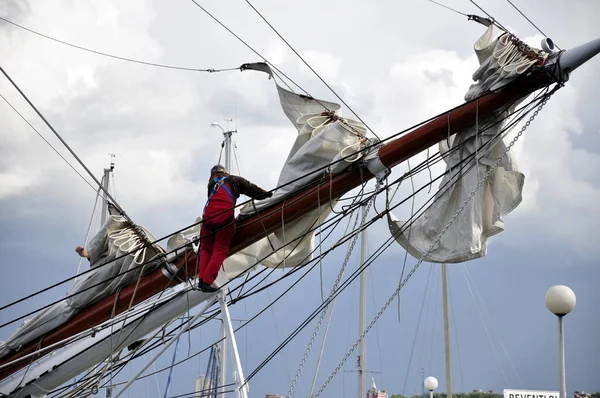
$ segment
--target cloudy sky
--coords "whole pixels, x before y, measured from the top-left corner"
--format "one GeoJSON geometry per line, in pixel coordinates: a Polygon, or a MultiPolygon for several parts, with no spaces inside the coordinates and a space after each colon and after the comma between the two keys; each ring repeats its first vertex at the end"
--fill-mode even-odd
{"type": "MultiPolygon", "coordinates": [[[[556,319],[544,307],[544,294],[551,285],[567,284],[577,293],[577,308],[566,320],[568,390],[600,391],[600,311],[597,225],[600,221],[600,123],[597,118],[600,57],[575,72],[567,86],[558,92],[514,148],[526,177],[523,205],[506,218],[506,231],[492,240],[487,258],[449,268],[452,298],[454,391],[514,388],[557,390],[556,319]]],[[[280,109],[273,83],[260,73],[232,71],[213,74],[165,69],[120,61],[65,46],[0,21],[0,63],[98,178],[109,162],[109,153],[116,153],[114,191],[120,204],[136,222],[160,237],[189,224],[200,214],[205,198],[206,171],[217,161],[221,142],[220,130],[208,127],[212,122],[234,117],[241,174],[265,188],[273,188],[296,132],[280,109]]],[[[426,0],[369,2],[360,0],[283,2],[259,0],[253,3],[307,61],[382,138],[461,103],[477,64],[471,47],[485,28],[426,0]]],[[[83,242],[96,193],[4,102],[0,99],[0,305],[73,275],[78,259],[72,248],[83,242]]],[[[0,3],[2,17],[55,38],[100,51],[139,60],[202,69],[230,68],[261,60],[190,1],[132,1],[5,0],[0,3]]],[[[380,388],[410,396],[421,391],[421,370],[440,379],[440,390],[445,391],[439,267],[424,263],[403,291],[399,319],[397,303],[391,306],[368,337],[368,366],[380,388]]],[[[207,1],[198,2],[315,97],[335,101],[334,96],[244,1],[207,1]]],[[[321,279],[317,269],[279,302],[240,333],[239,342],[246,373],[251,372],[321,301],[321,279]]],[[[600,36],[600,4],[595,0],[514,2],[559,46],[566,49],[600,36]]],[[[316,386],[322,384],[357,337],[357,287],[355,283],[340,296],[316,386]]],[[[286,392],[312,332],[312,324],[250,381],[252,396],[286,392]]],[[[369,270],[369,321],[392,293],[400,276],[404,251],[394,244],[369,270]]],[[[511,31],[537,46],[542,36],[504,0],[483,0],[478,3],[511,31]]],[[[73,159],[4,77],[0,77],[0,93],[72,163],[73,159]]],[[[175,369],[171,395],[192,392],[194,378],[205,369],[207,356],[199,356],[175,369]]],[[[355,353],[325,392],[327,396],[356,395],[355,353]]],[[[231,309],[235,318],[248,319],[284,290],[288,281],[231,309]]],[[[65,285],[0,313],[1,323],[63,296],[69,287],[65,285]]],[[[167,380],[165,374],[134,384],[131,396],[157,396],[167,380]]],[[[343,249],[323,263],[323,289],[328,292],[344,254],[343,249]]],[[[217,337],[217,324],[190,334],[192,354],[217,337]]],[[[310,358],[296,390],[298,395],[308,394],[316,351],[310,358]]],[[[370,235],[369,248],[372,252],[389,237],[385,225],[376,225],[370,235]]],[[[445,4],[466,13],[482,13],[468,0],[444,0],[445,4]]],[[[124,380],[143,365],[139,360],[127,367],[118,380],[124,380]]],[[[188,354],[188,339],[179,346],[178,359],[188,354]]],[[[6,339],[17,325],[0,329],[0,339],[6,339]]],[[[428,176],[419,176],[416,184],[427,182],[428,176]]],[[[158,365],[170,362],[170,353],[158,365]]],[[[399,192],[409,194],[408,184],[399,192]]]]}

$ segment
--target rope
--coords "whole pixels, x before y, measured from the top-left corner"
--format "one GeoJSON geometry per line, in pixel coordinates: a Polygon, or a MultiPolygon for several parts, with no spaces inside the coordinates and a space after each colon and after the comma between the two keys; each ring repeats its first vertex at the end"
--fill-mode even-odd
{"type": "MultiPolygon", "coordinates": [[[[454,332],[455,339],[454,339],[457,356],[458,360],[459,370],[460,374],[461,386],[464,391],[465,387],[466,389],[464,381],[464,375],[461,356],[460,351],[460,344],[459,340],[458,329],[456,325],[456,316],[452,316],[452,320],[454,332]]],[[[448,284],[448,289],[450,305],[450,309],[453,314],[456,313],[453,305],[454,303],[452,295],[451,286],[452,285],[448,284]]],[[[520,387],[523,388],[523,385],[520,387]]]]}
{"type": "Polygon", "coordinates": [[[72,164],[46,139],[23,115],[0,93],[0,97],[20,116],[38,135],[42,140],[47,143],[59,157],[87,184],[96,192],[96,188],[87,181],[80,172],[76,170],[72,164]]]}
{"type": "MultiPolygon", "coordinates": [[[[403,397],[405,394],[407,381],[408,381],[411,365],[417,340],[419,333],[423,311],[428,295],[427,294],[431,285],[430,281],[434,267],[430,267],[429,272],[426,283],[420,310],[415,331],[413,342],[410,354],[403,386],[402,393],[403,397]]],[[[421,352],[422,355],[422,349],[421,352]]]]}
{"type": "Polygon", "coordinates": [[[290,78],[269,61],[239,36],[230,29],[218,19],[209,12],[195,0],[190,0],[199,8],[211,18],[243,44],[250,50],[259,57],[265,62],[268,63],[270,67],[274,69],[286,78],[299,89],[307,95],[312,98],[309,93],[300,86],[293,80],[290,78]]]}
{"type": "Polygon", "coordinates": [[[88,52],[107,57],[124,61],[140,64],[162,68],[181,70],[187,71],[204,72],[213,73],[227,71],[239,70],[239,67],[235,68],[217,69],[201,69],[154,63],[115,55],[95,50],[67,42],[36,31],[11,21],[1,16],[0,20],[27,31],[34,34],[64,45],[88,52]]]}
{"type": "Polygon", "coordinates": [[[476,299],[474,294],[470,283],[468,279],[465,271],[467,267],[463,267],[463,271],[469,292],[474,303],[479,317],[484,329],[487,338],[492,348],[494,355],[506,384],[506,387],[510,385],[507,378],[506,373],[498,355],[496,348],[491,338],[490,333],[488,329],[476,299]]]}
{"type": "Polygon", "coordinates": [[[341,361],[315,395],[314,398],[318,398],[327,386],[339,371],[349,357],[377,321],[393,301],[403,287],[416,271],[420,265],[427,256],[436,246],[446,232],[458,217],[463,210],[483,185],[505,156],[507,154],[545,105],[553,93],[553,91],[543,100],[541,104],[509,144],[503,152],[489,169],[469,196],[446,225],[440,232],[432,244],[429,248],[409,273],[402,283],[393,293],[380,310],[358,339],[348,351],[341,361]]]}
{"type": "MultiPolygon", "coordinates": [[[[83,247],[85,248],[88,242],[89,235],[94,217],[99,197],[100,199],[100,190],[98,189],[96,198],[88,226],[84,239],[84,243],[83,247]]],[[[79,273],[82,261],[83,261],[83,257],[79,257],[78,265],[76,271],[76,276],[80,274],[79,273]]],[[[77,278],[75,278],[72,285],[75,285],[77,281],[77,278]]]]}
{"type": "Polygon", "coordinates": [[[469,15],[465,13],[459,11],[455,9],[445,5],[433,0],[427,0],[430,1],[430,2],[442,7],[459,14],[464,16],[469,17],[469,15]]]}
{"type": "MultiPolygon", "coordinates": [[[[508,3],[517,11],[536,29],[546,38],[548,38],[548,36],[530,19],[515,5],[513,4],[511,0],[507,0],[508,3]]],[[[559,51],[561,50],[560,47],[558,47],[555,43],[555,45],[559,51]]]]}
{"type": "Polygon", "coordinates": [[[499,341],[499,343],[504,352],[521,387],[523,389],[523,384],[513,362],[499,336],[496,329],[491,317],[490,316],[486,306],[475,285],[475,284],[466,264],[463,264],[464,268],[463,267],[464,274],[468,284],[470,283],[469,290],[471,290],[471,286],[475,295],[472,299],[478,298],[485,313],[490,321],[492,332],[495,334],[499,341]]]}
{"type": "Polygon", "coordinates": [[[494,18],[486,11],[473,0],[468,0],[489,17],[492,23],[493,23],[501,29],[505,31],[505,32],[509,32],[509,30],[507,29],[494,18]]]}
{"type": "Polygon", "coordinates": [[[115,206],[118,210],[129,222],[133,223],[131,219],[127,216],[123,209],[118,205],[114,199],[102,185],[66,142],[48,121],[29,99],[23,91],[19,87],[10,77],[4,69],[0,65],[0,71],[9,81],[14,87],[18,91],[31,107],[45,123],[55,135],[90,176],[93,180],[102,190],[107,196],[115,206]]]}
{"type": "Polygon", "coordinates": [[[316,76],[320,80],[357,118],[367,129],[373,133],[378,140],[380,140],[380,138],[354,111],[337,93],[309,64],[293,47],[273,26],[252,4],[249,0],[245,0],[246,2],[258,15],[281,39],[294,53],[316,76]]]}

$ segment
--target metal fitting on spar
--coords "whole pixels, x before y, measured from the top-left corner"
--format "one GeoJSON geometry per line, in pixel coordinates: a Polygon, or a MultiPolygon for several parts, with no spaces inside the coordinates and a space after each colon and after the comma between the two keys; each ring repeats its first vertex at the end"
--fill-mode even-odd
{"type": "Polygon", "coordinates": [[[550,38],[547,37],[541,40],[541,46],[544,52],[548,53],[549,54],[553,54],[555,51],[555,46],[553,42],[550,38]]]}

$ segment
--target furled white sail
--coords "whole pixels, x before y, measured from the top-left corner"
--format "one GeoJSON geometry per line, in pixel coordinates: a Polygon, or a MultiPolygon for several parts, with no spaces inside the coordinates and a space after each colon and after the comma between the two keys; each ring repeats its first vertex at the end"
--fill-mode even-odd
{"type": "MultiPolygon", "coordinates": [[[[438,235],[475,189],[479,182],[506,149],[506,145],[500,134],[507,123],[498,123],[482,131],[489,124],[514,111],[514,106],[505,112],[500,111],[489,119],[478,120],[476,124],[462,131],[452,131],[453,135],[439,144],[439,149],[446,164],[447,173],[442,180],[434,201],[419,219],[410,226],[388,213],[388,222],[390,231],[400,245],[416,258],[422,258],[435,241],[438,235]],[[480,159],[475,162],[475,154],[480,159]]],[[[525,176],[519,171],[513,151],[509,151],[458,217],[423,261],[441,263],[456,263],[475,259],[486,255],[488,238],[504,230],[504,216],[520,205],[525,176]]],[[[464,100],[471,101],[488,91],[497,89],[513,81],[537,62],[536,58],[525,55],[511,39],[510,34],[504,34],[494,41],[492,24],[475,44],[474,49],[481,65],[472,77],[475,82],[468,90],[464,100]]]]}
{"type": "MultiPolygon", "coordinates": [[[[68,293],[70,297],[38,313],[34,317],[23,322],[23,324],[0,349],[0,359],[11,351],[29,342],[64,323],[84,308],[136,281],[141,275],[156,269],[157,263],[150,261],[162,253],[162,249],[157,245],[146,247],[140,250],[135,250],[143,247],[145,243],[122,216],[111,215],[105,224],[90,242],[87,249],[89,254],[90,264],[92,271],[78,278],[68,293]],[[140,264],[146,264],[135,270],[140,264]],[[136,252],[126,255],[129,251],[136,252]]],[[[149,232],[144,230],[148,237],[152,241],[156,240],[149,232]]]]}

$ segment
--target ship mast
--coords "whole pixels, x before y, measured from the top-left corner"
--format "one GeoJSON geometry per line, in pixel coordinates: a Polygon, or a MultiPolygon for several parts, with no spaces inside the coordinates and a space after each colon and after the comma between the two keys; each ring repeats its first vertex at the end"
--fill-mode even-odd
{"type": "Polygon", "coordinates": [[[114,159],[116,155],[112,153],[110,154],[111,158],[110,167],[108,168],[104,168],[104,174],[102,179],[103,193],[103,202],[101,216],[101,226],[103,226],[107,220],[108,208],[108,203],[109,205],[107,194],[109,187],[110,172],[113,172],[115,166],[114,159]]]}
{"type": "Polygon", "coordinates": [[[443,306],[443,320],[444,330],[445,352],[445,360],[446,384],[447,398],[452,398],[452,381],[450,347],[449,317],[448,302],[448,288],[447,267],[447,263],[442,263],[442,284],[443,306]]]}
{"type": "MultiPolygon", "coordinates": [[[[227,388],[225,387],[227,374],[227,345],[226,341],[227,335],[227,327],[224,316],[221,320],[221,339],[219,357],[219,378],[221,386],[219,395],[221,398],[225,398],[227,388]]],[[[219,127],[222,131],[224,139],[223,141],[224,151],[224,166],[228,173],[231,173],[232,143],[232,135],[238,131],[236,130],[229,130],[229,122],[233,121],[233,119],[224,119],[227,123],[227,129],[226,130],[216,122],[211,123],[210,127],[219,127]]],[[[225,293],[226,296],[229,287],[224,287],[225,293]]],[[[226,302],[224,305],[227,306],[226,302]]]]}
{"type": "MultiPolygon", "coordinates": [[[[367,231],[366,228],[361,231],[361,243],[360,262],[359,266],[363,267],[360,276],[360,292],[359,315],[359,336],[362,336],[366,327],[366,300],[367,280],[366,267],[363,266],[366,262],[367,240],[367,231]]],[[[366,372],[366,338],[360,339],[358,363],[358,397],[363,398],[365,394],[366,372]]],[[[362,217],[363,223],[366,222],[366,205],[362,205],[362,217]]]]}

